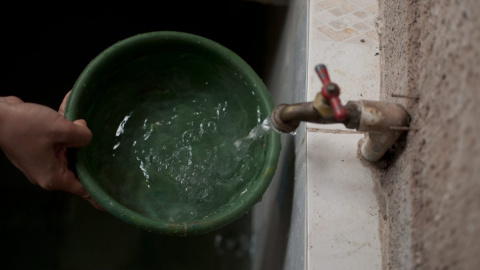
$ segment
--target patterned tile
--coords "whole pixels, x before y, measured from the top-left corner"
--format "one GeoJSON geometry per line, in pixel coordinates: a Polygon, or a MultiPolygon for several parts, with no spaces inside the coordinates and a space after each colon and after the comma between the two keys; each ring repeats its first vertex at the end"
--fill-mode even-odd
{"type": "Polygon", "coordinates": [[[329,38],[334,41],[340,42],[358,35],[358,32],[350,28],[346,27],[341,27],[341,29],[335,29],[331,27],[324,25],[317,27],[316,29],[325,35],[329,38]]]}
{"type": "Polygon", "coordinates": [[[362,11],[357,11],[352,14],[360,19],[364,19],[368,17],[368,14],[366,12],[362,11]]]}
{"type": "Polygon", "coordinates": [[[330,13],[337,17],[340,17],[348,13],[344,10],[338,7],[334,7],[334,8],[328,10],[330,13]]]}
{"type": "Polygon", "coordinates": [[[361,22],[359,23],[358,23],[352,26],[355,29],[360,32],[364,32],[368,30],[370,30],[370,28],[365,24],[361,22]]]}
{"type": "Polygon", "coordinates": [[[349,0],[350,2],[359,7],[363,7],[370,6],[372,2],[371,0],[349,0]]]}
{"type": "MultiPolygon", "coordinates": [[[[380,81],[379,60],[379,40],[376,25],[378,13],[378,0],[309,0],[309,4],[308,71],[308,83],[306,100],[313,100],[323,86],[314,70],[315,65],[321,63],[326,64],[329,69],[330,76],[334,82],[338,83],[341,89],[341,100],[345,103],[350,100],[368,99],[376,101],[379,97],[380,81]]],[[[307,127],[337,130],[347,130],[343,125],[323,125],[307,123],[307,127]]]]}
{"type": "Polygon", "coordinates": [[[330,21],[329,25],[336,30],[341,30],[345,29],[347,25],[342,22],[338,20],[336,20],[331,22],[330,21]]]}
{"type": "Polygon", "coordinates": [[[376,1],[368,0],[319,0],[314,1],[311,22],[312,20],[312,26],[319,35],[319,39],[325,41],[344,42],[348,42],[355,39],[368,37],[377,43],[379,35],[375,35],[375,17],[378,13],[378,5],[376,1]]]}
{"type": "Polygon", "coordinates": [[[323,9],[339,8],[347,12],[351,12],[358,8],[357,7],[357,6],[351,3],[347,0],[322,0],[324,1],[319,1],[315,4],[319,7],[323,9]]]}

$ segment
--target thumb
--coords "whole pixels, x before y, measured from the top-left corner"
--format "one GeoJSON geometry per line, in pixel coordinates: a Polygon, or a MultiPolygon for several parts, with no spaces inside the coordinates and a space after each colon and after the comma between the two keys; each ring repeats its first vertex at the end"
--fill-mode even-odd
{"type": "Polygon", "coordinates": [[[87,124],[85,120],[83,119],[79,119],[74,121],[73,120],[73,124],[79,125],[82,126],[87,127],[87,124]]]}
{"type": "Polygon", "coordinates": [[[91,141],[92,135],[91,131],[87,126],[86,121],[82,119],[71,122],[65,119],[67,124],[64,130],[63,129],[64,134],[63,135],[58,142],[67,147],[82,147],[87,145],[91,141]]]}

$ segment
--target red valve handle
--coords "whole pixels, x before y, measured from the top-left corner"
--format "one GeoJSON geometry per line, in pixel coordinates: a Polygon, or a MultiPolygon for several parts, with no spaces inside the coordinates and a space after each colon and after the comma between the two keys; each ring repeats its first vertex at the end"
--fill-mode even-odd
{"type": "Polygon", "coordinates": [[[316,70],[317,74],[322,82],[324,86],[330,83],[331,82],[329,76],[327,69],[327,68],[324,64],[320,64],[315,67],[315,72],[316,70]]]}
{"type": "Polygon", "coordinates": [[[347,112],[345,108],[341,103],[340,99],[338,97],[334,97],[330,99],[330,106],[331,106],[334,113],[334,117],[338,120],[342,120],[346,119],[347,115],[347,112]]]}
{"type": "Polygon", "coordinates": [[[322,95],[326,100],[332,109],[334,114],[335,119],[340,120],[344,120],[347,116],[347,112],[345,108],[342,104],[339,98],[340,90],[338,86],[330,81],[330,78],[328,73],[327,68],[324,64],[320,64],[315,67],[316,72],[323,84],[321,92],[322,95]]]}

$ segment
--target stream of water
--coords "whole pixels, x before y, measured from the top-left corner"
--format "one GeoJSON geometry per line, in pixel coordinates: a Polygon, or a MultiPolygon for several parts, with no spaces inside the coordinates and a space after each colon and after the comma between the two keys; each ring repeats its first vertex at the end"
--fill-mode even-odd
{"type": "Polygon", "coordinates": [[[258,140],[263,136],[271,132],[278,132],[272,124],[271,117],[267,117],[257,126],[252,129],[246,137],[239,139],[235,141],[234,145],[236,149],[235,153],[235,157],[236,161],[239,161],[246,155],[251,144],[258,140]]]}

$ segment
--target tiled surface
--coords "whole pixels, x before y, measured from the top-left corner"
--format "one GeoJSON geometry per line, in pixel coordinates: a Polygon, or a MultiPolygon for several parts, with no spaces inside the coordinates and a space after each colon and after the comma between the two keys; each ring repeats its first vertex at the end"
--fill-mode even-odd
{"type": "MultiPolygon", "coordinates": [[[[331,80],[339,85],[341,89],[340,97],[343,104],[350,100],[368,99],[373,100],[379,100],[379,83],[380,79],[378,35],[375,28],[376,19],[378,11],[378,5],[376,0],[310,0],[309,23],[308,80],[309,85],[306,100],[313,100],[323,85],[313,70],[316,65],[322,63],[327,66],[331,80]]],[[[346,130],[343,125],[318,125],[309,123],[306,128],[317,128],[346,130]]]]}
{"type": "Polygon", "coordinates": [[[322,1],[312,1],[311,10],[312,15],[311,19],[314,35],[318,35],[318,38],[324,41],[344,42],[356,44],[358,39],[362,39],[374,43],[378,38],[374,25],[376,16],[378,13],[378,6],[376,1],[368,0],[324,0],[322,1]]]}
{"type": "MultiPolygon", "coordinates": [[[[306,141],[307,156],[306,163],[307,227],[306,269],[381,269],[380,241],[378,235],[378,208],[373,189],[372,171],[362,164],[357,154],[357,143],[364,135],[353,130],[348,130],[342,125],[321,125],[308,123],[306,141]]],[[[322,63],[327,66],[331,80],[339,85],[341,89],[340,97],[343,104],[350,100],[358,100],[362,99],[379,100],[380,82],[378,35],[375,28],[378,5],[377,0],[307,0],[309,7],[307,86],[306,100],[312,101],[323,86],[313,69],[316,65],[322,63]]]]}

